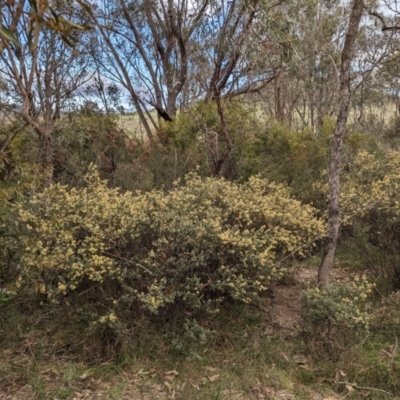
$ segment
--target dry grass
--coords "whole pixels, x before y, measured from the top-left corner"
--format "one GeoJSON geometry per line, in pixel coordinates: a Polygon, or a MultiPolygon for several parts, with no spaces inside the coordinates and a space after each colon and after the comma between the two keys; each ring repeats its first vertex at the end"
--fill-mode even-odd
{"type": "MultiPolygon", "coordinates": [[[[316,267],[295,265],[285,283],[277,285],[256,305],[232,305],[216,317],[207,321],[208,327],[217,332],[207,346],[200,351],[199,358],[188,358],[173,351],[168,341],[170,337],[166,331],[156,331],[146,326],[133,338],[127,351],[114,360],[100,355],[87,356],[91,343],[82,338],[85,348],[79,353],[82,343],[75,343],[77,336],[60,317],[53,320],[32,314],[22,320],[16,315],[3,327],[0,360],[0,400],[51,399],[113,399],[240,400],[296,399],[301,400],[365,399],[369,392],[371,399],[399,399],[396,393],[386,394],[391,391],[385,386],[383,373],[395,376],[400,360],[399,355],[393,353],[390,359],[382,352],[390,348],[386,342],[373,338],[359,349],[353,349],[336,364],[324,359],[316,364],[307,352],[302,339],[299,301],[301,289],[313,284],[316,274],[316,267]],[[350,383],[346,387],[341,381],[350,383]]],[[[352,276],[353,272],[344,270],[338,265],[332,278],[339,281],[352,276]]]]}
{"type": "Polygon", "coordinates": [[[0,399],[183,399],[224,399],[228,400],[273,399],[334,399],[333,390],[326,385],[309,385],[302,382],[303,371],[311,369],[298,337],[299,329],[299,304],[300,286],[295,280],[291,285],[277,285],[259,305],[245,306],[238,305],[230,308],[208,322],[209,327],[217,332],[207,347],[200,352],[199,359],[187,358],[172,351],[163,332],[153,332],[143,329],[142,338],[132,342],[132,350],[140,343],[141,347],[113,362],[105,358],[97,357],[84,363],[71,342],[73,332],[63,331],[65,324],[60,325],[60,321],[48,321],[32,315],[25,323],[14,321],[7,328],[19,331],[18,335],[2,335],[8,342],[2,342],[0,369],[0,399]]]}
{"type": "MultiPolygon", "coordinates": [[[[140,140],[146,140],[147,136],[144,128],[137,113],[133,113],[131,114],[119,115],[118,126],[126,132],[126,134],[130,137],[138,138],[140,140]]],[[[157,121],[157,113],[154,109],[150,114],[157,121]]]]}

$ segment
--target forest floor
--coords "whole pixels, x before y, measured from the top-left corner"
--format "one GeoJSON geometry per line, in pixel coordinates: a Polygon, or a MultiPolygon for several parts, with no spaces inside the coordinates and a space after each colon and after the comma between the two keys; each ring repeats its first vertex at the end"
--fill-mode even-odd
{"type": "MultiPolygon", "coordinates": [[[[142,354],[123,363],[102,362],[98,363],[85,363],[61,353],[43,348],[43,337],[36,332],[17,333],[21,338],[18,346],[11,345],[0,350],[0,400],[61,399],[77,400],[82,399],[149,400],[166,399],[196,400],[267,400],[271,399],[290,400],[379,399],[396,399],[394,394],[389,395],[372,388],[358,388],[355,382],[341,388],[337,377],[346,380],[346,362],[326,365],[315,363],[307,351],[301,335],[302,325],[300,297],[301,290],[314,284],[316,277],[316,268],[297,266],[291,270],[285,283],[276,284],[260,304],[238,309],[228,320],[222,320],[223,328],[203,351],[198,359],[187,359],[181,356],[171,355],[158,346],[159,357],[147,357],[142,354]]],[[[334,280],[348,280],[351,273],[339,268],[334,273],[334,280]]]]}

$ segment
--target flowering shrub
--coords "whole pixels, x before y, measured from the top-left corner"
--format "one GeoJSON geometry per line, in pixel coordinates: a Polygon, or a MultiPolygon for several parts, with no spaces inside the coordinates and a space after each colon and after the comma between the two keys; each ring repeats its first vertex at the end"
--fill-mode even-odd
{"type": "MultiPolygon", "coordinates": [[[[374,272],[376,277],[380,279],[381,290],[400,289],[400,242],[398,233],[400,228],[400,151],[380,149],[374,152],[360,151],[354,159],[343,168],[340,198],[341,206],[340,213],[342,228],[342,243],[354,259],[354,265],[359,261],[363,269],[367,267],[374,272]]],[[[314,182],[313,187],[315,192],[328,194],[328,185],[320,182],[314,182]]]]}
{"type": "Polygon", "coordinates": [[[98,322],[114,324],[128,312],[139,310],[156,314],[163,310],[174,310],[181,314],[192,315],[196,312],[218,312],[218,303],[228,298],[248,303],[265,290],[273,279],[279,278],[281,273],[275,264],[278,259],[292,252],[303,254],[305,244],[324,231],[323,223],[314,217],[314,209],[291,198],[286,187],[269,183],[258,177],[251,178],[248,183],[240,185],[219,179],[202,179],[194,173],[190,174],[170,192],[154,191],[147,193],[121,193],[116,189],[109,189],[93,169],[86,178],[86,187],[69,189],[57,184],[34,196],[26,205],[18,208],[19,221],[30,233],[24,241],[24,252],[21,262],[21,273],[15,286],[32,288],[54,302],[75,301],[74,292],[100,309],[98,322]]]}
{"type": "Polygon", "coordinates": [[[311,343],[316,347],[320,346],[332,356],[336,351],[339,354],[348,347],[354,344],[369,331],[370,316],[367,310],[369,296],[372,292],[374,285],[367,280],[366,276],[356,277],[351,284],[344,284],[332,285],[327,291],[317,288],[305,290],[302,295],[302,303],[305,331],[308,335],[311,343]]]}
{"type": "MultiPolygon", "coordinates": [[[[348,167],[348,171],[344,173],[341,179],[341,219],[344,224],[351,225],[356,218],[361,217],[366,217],[371,210],[387,213],[391,215],[390,221],[398,221],[400,216],[400,201],[398,195],[400,188],[400,151],[391,150],[384,153],[361,151],[348,167]]],[[[327,183],[314,182],[313,186],[314,190],[323,193],[328,193],[328,187],[327,183]]]]}
{"type": "Polygon", "coordinates": [[[400,243],[399,239],[400,219],[400,152],[393,150],[381,152],[360,152],[343,177],[341,198],[342,210],[342,220],[347,231],[351,233],[351,237],[355,241],[355,250],[362,258],[366,255],[363,265],[369,267],[380,280],[381,290],[385,291],[400,288],[400,269],[399,265],[400,243]]]}
{"type": "Polygon", "coordinates": [[[348,216],[356,214],[364,216],[372,209],[392,214],[391,219],[396,220],[400,217],[400,201],[398,195],[400,188],[400,151],[391,150],[383,154],[364,152],[360,152],[351,167],[349,174],[345,177],[342,188],[342,206],[348,216]]]}

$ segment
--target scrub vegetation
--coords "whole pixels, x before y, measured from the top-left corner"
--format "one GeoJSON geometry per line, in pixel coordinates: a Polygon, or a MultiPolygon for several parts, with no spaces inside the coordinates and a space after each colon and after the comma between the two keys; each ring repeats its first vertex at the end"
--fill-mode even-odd
{"type": "Polygon", "coordinates": [[[0,399],[238,399],[276,399],[323,400],[400,399],[400,215],[399,14],[395,2],[354,0],[349,2],[208,0],[59,2],[0,1],[0,399]]]}

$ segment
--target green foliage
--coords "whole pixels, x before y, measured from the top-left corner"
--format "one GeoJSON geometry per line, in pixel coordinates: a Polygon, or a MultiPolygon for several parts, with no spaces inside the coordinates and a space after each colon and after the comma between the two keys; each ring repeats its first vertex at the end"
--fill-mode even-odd
{"type": "Polygon", "coordinates": [[[203,327],[195,320],[190,319],[186,319],[183,324],[183,332],[179,332],[179,334],[171,341],[174,351],[179,354],[183,354],[187,355],[191,359],[196,359],[200,360],[201,357],[196,351],[197,348],[205,345],[213,336],[212,330],[203,327]]]}
{"type": "Polygon", "coordinates": [[[369,319],[368,313],[359,310],[365,307],[365,302],[368,296],[372,291],[374,285],[368,282],[365,276],[360,277],[356,276],[353,283],[348,285],[333,285],[328,290],[314,289],[309,289],[303,292],[302,298],[304,309],[304,314],[306,319],[317,322],[329,320],[331,325],[346,325],[351,328],[360,328],[368,331],[369,319]]]}
{"type": "Polygon", "coordinates": [[[32,197],[27,204],[19,208],[19,222],[29,233],[21,244],[24,250],[21,272],[11,292],[22,289],[31,295],[35,293],[54,303],[78,304],[83,301],[99,314],[97,318],[91,318],[92,322],[113,328],[119,324],[133,323],[132,313],[142,313],[164,317],[168,315],[200,315],[206,313],[217,313],[220,302],[229,299],[247,303],[255,299],[268,288],[271,282],[282,275],[276,264],[277,260],[289,253],[305,255],[305,244],[323,232],[323,223],[314,217],[314,209],[291,198],[286,187],[269,183],[258,177],[251,178],[248,183],[240,185],[219,179],[202,179],[195,174],[189,174],[182,185],[167,193],[156,191],[144,194],[121,193],[116,189],[109,189],[93,170],[86,178],[87,186],[78,190],[57,184],[32,197]]]}
{"type": "MultiPolygon", "coordinates": [[[[217,109],[215,102],[199,102],[194,105],[183,110],[177,115],[172,123],[163,123],[160,134],[166,136],[160,139],[171,142],[182,158],[187,158],[186,164],[192,167],[196,164],[200,168],[199,172],[203,174],[213,174],[217,158],[223,155],[227,150],[217,109]]],[[[262,121],[258,114],[258,109],[253,105],[230,100],[224,103],[223,107],[227,133],[231,139],[233,148],[223,166],[223,176],[230,179],[235,179],[240,177],[247,161],[246,156],[246,143],[254,139],[263,130],[262,121]]]]}
{"type": "MultiPolygon", "coordinates": [[[[244,166],[242,172],[244,176],[250,176],[255,173],[261,173],[276,182],[284,182],[289,185],[293,194],[299,199],[307,203],[311,203],[322,211],[326,209],[326,195],[327,191],[325,171],[329,161],[330,155],[331,138],[335,127],[335,121],[330,118],[324,118],[319,134],[313,134],[309,128],[298,131],[291,128],[287,125],[274,121],[268,122],[266,133],[262,135],[258,135],[244,144],[244,166]]],[[[376,143],[372,138],[350,129],[346,136],[344,146],[344,160],[352,160],[359,151],[366,149],[376,149],[376,143]]]]}
{"type": "Polygon", "coordinates": [[[246,175],[250,176],[256,171],[263,171],[268,178],[277,182],[284,182],[288,184],[296,197],[306,202],[311,202],[320,208],[324,208],[325,198],[318,191],[314,191],[310,183],[321,180],[323,171],[326,167],[329,154],[329,136],[331,132],[328,125],[328,119],[323,127],[322,133],[318,136],[313,135],[309,129],[298,132],[281,123],[275,122],[270,122],[265,134],[246,144],[248,164],[246,175]]]}
{"type": "Polygon", "coordinates": [[[396,291],[383,298],[377,305],[376,311],[373,315],[371,326],[373,331],[382,333],[386,336],[386,340],[392,342],[397,340],[400,336],[400,291],[396,291]]]}
{"type": "MultiPolygon", "coordinates": [[[[2,127],[0,134],[0,147],[4,147],[4,151],[0,153],[0,288],[7,281],[13,278],[12,271],[14,264],[18,262],[21,251],[21,247],[16,239],[20,234],[15,226],[15,216],[11,211],[15,204],[22,201],[39,189],[43,181],[44,171],[37,163],[33,162],[34,151],[36,143],[32,137],[29,128],[23,128],[22,122],[18,119],[17,119],[2,127]]],[[[2,296],[0,293],[0,302],[2,296]]]]}
{"type": "Polygon", "coordinates": [[[357,213],[360,215],[366,215],[368,211],[373,209],[385,212],[391,213],[394,219],[400,217],[400,203],[398,200],[398,194],[400,187],[400,152],[393,150],[382,152],[360,152],[357,157],[349,167],[350,170],[343,180],[342,201],[343,208],[347,214],[357,213]]]}
{"type": "MultiPolygon", "coordinates": [[[[57,124],[57,131],[54,139],[55,153],[55,166],[54,177],[55,181],[66,184],[81,185],[83,181],[83,177],[87,170],[90,163],[96,163],[103,177],[110,178],[110,182],[115,184],[116,171],[130,164],[130,176],[132,172],[131,156],[128,151],[125,141],[127,137],[123,130],[119,129],[116,116],[103,115],[98,108],[88,104],[81,109],[62,118],[57,124]]],[[[119,181],[119,185],[126,183],[119,181]]]]}
{"type": "Polygon", "coordinates": [[[400,118],[398,115],[394,115],[389,122],[388,126],[383,133],[384,138],[393,146],[394,144],[397,148],[398,147],[400,138],[400,118]]]}
{"type": "Polygon", "coordinates": [[[333,285],[326,290],[322,290],[317,288],[304,291],[302,295],[302,303],[304,322],[304,328],[309,344],[313,349],[313,353],[317,356],[321,354],[333,357],[338,357],[342,352],[358,342],[368,333],[370,320],[370,316],[368,312],[368,304],[367,300],[372,291],[374,284],[369,283],[365,276],[360,277],[356,276],[353,283],[333,285]]]}
{"type": "Polygon", "coordinates": [[[400,287],[399,253],[400,245],[398,231],[400,224],[400,203],[398,197],[400,189],[400,152],[394,150],[369,152],[363,151],[359,153],[352,163],[348,165],[347,170],[342,179],[341,205],[342,209],[342,221],[348,234],[347,238],[351,240],[355,237],[356,229],[360,232],[360,226],[365,235],[358,238],[357,243],[361,251],[368,255],[366,265],[376,272],[376,276],[380,278],[382,288],[391,290],[400,287]]]}
{"type": "Polygon", "coordinates": [[[133,161],[131,165],[120,166],[116,171],[115,175],[116,177],[115,182],[125,188],[132,190],[138,190],[149,191],[154,189],[171,190],[174,186],[174,182],[190,171],[196,168],[198,173],[203,176],[208,174],[208,169],[205,165],[203,157],[198,148],[194,147],[186,148],[181,148],[177,147],[172,143],[166,143],[162,144],[160,141],[150,142],[145,141],[141,142],[131,138],[130,143],[132,150],[132,157],[133,161]]]}
{"type": "Polygon", "coordinates": [[[17,119],[12,122],[3,126],[0,132],[0,147],[5,146],[10,139],[10,141],[4,151],[0,153],[0,214],[8,213],[10,204],[24,199],[26,195],[31,193],[40,186],[41,179],[43,178],[43,173],[38,164],[33,161],[35,156],[36,141],[32,137],[32,133],[28,127],[24,128],[21,121],[17,119]],[[14,137],[15,131],[17,133],[14,137]]]}
{"type": "MultiPolygon", "coordinates": [[[[375,388],[373,399],[387,399],[392,398],[400,391],[400,383],[398,378],[400,371],[400,356],[398,350],[398,340],[400,332],[400,312],[400,293],[396,292],[375,303],[370,315],[369,334],[367,338],[359,345],[344,354],[339,362],[334,365],[335,369],[342,371],[342,380],[355,383],[360,388],[364,387],[375,388]]],[[[362,394],[362,390],[353,390],[354,398],[366,398],[362,394]]]]}

